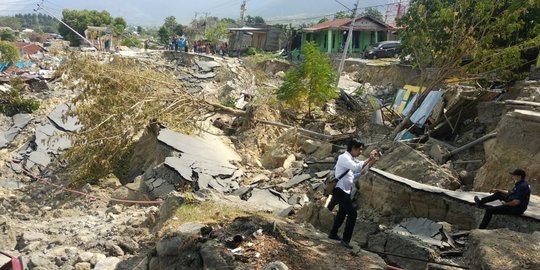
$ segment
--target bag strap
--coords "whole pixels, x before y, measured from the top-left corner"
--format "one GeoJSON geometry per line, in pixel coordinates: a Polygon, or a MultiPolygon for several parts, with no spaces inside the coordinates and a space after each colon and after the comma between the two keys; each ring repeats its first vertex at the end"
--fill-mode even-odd
{"type": "Polygon", "coordinates": [[[338,181],[342,178],[347,174],[349,174],[347,173],[351,170],[349,169],[346,171],[337,178],[338,181]]]}

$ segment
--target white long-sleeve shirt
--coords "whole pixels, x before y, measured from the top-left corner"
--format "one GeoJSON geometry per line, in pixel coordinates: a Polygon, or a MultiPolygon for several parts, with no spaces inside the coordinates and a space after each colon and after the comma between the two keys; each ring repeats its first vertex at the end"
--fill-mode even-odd
{"type": "Polygon", "coordinates": [[[340,155],[335,166],[335,175],[336,179],[348,170],[350,171],[337,182],[336,187],[340,188],[346,193],[350,194],[353,186],[354,173],[360,172],[364,166],[364,162],[354,159],[348,151],[340,155]]]}

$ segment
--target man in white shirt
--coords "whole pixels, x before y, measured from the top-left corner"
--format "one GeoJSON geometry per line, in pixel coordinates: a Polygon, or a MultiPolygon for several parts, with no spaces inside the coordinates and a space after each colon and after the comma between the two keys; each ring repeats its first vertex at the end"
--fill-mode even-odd
{"type": "Polygon", "coordinates": [[[341,240],[342,245],[348,248],[352,248],[350,242],[356,221],[357,216],[357,212],[353,205],[351,197],[351,193],[354,183],[354,174],[370,167],[376,162],[377,150],[372,151],[369,158],[363,161],[359,161],[354,158],[358,157],[361,154],[364,147],[364,144],[352,138],[347,147],[347,151],[339,156],[335,168],[335,174],[336,178],[342,176],[338,181],[333,191],[333,197],[328,207],[331,211],[337,203],[339,205],[339,209],[334,221],[333,227],[329,235],[329,239],[341,240]],[[347,216],[347,220],[342,239],[336,234],[347,216]]]}

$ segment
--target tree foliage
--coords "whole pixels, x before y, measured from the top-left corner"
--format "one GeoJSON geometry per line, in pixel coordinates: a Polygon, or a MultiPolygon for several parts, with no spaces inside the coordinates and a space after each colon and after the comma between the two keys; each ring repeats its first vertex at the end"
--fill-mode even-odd
{"type": "Polygon", "coordinates": [[[19,59],[19,51],[15,44],[11,42],[1,41],[0,42],[0,63],[3,63],[12,64],[18,61],[19,59]]]}
{"type": "Polygon", "coordinates": [[[345,11],[340,11],[335,14],[334,15],[334,19],[340,19],[349,18],[350,16],[350,14],[345,11]]]}
{"type": "Polygon", "coordinates": [[[184,26],[178,23],[177,22],[175,17],[173,16],[169,16],[165,18],[164,24],[160,27],[158,31],[158,35],[160,42],[164,44],[168,44],[169,42],[170,37],[175,35],[180,36],[184,34],[184,26]]]}
{"type": "Polygon", "coordinates": [[[19,113],[31,113],[39,108],[39,102],[33,99],[26,99],[20,96],[20,91],[18,87],[14,87],[10,91],[4,92],[0,91],[0,113],[1,113],[7,116],[12,116],[19,113]]]}
{"type": "Polygon", "coordinates": [[[265,19],[260,16],[252,16],[248,15],[247,17],[246,15],[246,20],[245,20],[247,25],[254,25],[261,24],[265,24],[265,19]]]}
{"type": "MultiPolygon", "coordinates": [[[[111,27],[113,33],[118,35],[124,30],[127,25],[125,20],[121,17],[113,18],[107,11],[85,10],[70,10],[66,9],[62,11],[64,23],[65,22],[73,28],[84,37],[84,31],[90,26],[111,27]]],[[[74,33],[61,23],[58,30],[60,34],[74,46],[80,45],[80,38],[74,33]]]]}
{"type": "Polygon", "coordinates": [[[321,105],[329,100],[337,97],[336,85],[335,84],[337,75],[333,69],[329,59],[327,55],[320,52],[315,42],[309,42],[303,47],[304,59],[299,67],[292,69],[285,74],[283,85],[277,90],[277,98],[287,104],[297,108],[307,105],[308,109],[308,114],[310,116],[313,106],[321,105]]]}
{"type": "Polygon", "coordinates": [[[215,44],[219,42],[222,39],[228,36],[228,31],[227,27],[228,23],[222,21],[212,27],[206,27],[205,32],[205,37],[210,43],[215,44]]]}
{"type": "Polygon", "coordinates": [[[5,41],[10,41],[12,42],[16,40],[16,37],[13,31],[7,29],[5,30],[0,31],[0,40],[5,41]]]}
{"type": "Polygon", "coordinates": [[[59,70],[68,81],[81,81],[75,87],[82,88],[83,93],[73,101],[76,109],[73,113],[84,127],[78,134],[72,134],[73,147],[64,155],[70,166],[68,173],[73,180],[81,182],[96,180],[116,170],[133,145],[141,135],[150,122],[159,122],[170,128],[188,133],[193,132],[196,128],[195,117],[204,114],[205,105],[200,102],[195,102],[191,96],[187,94],[172,74],[144,68],[148,65],[134,60],[115,58],[111,63],[104,63],[88,58],[74,56],[64,62],[59,70]]]}
{"type": "MultiPolygon", "coordinates": [[[[540,28],[537,24],[540,20],[540,2],[527,0],[494,1],[490,0],[415,0],[410,3],[409,10],[399,22],[402,27],[401,37],[405,55],[410,55],[413,60],[413,65],[421,70],[423,84],[427,89],[417,101],[415,110],[426,95],[446,79],[452,77],[459,77],[467,79],[478,79],[502,81],[516,79],[516,71],[530,60],[522,58],[523,52],[531,49],[537,52],[540,44],[540,28]]],[[[394,131],[394,135],[405,125],[408,117],[394,131]]]]}
{"type": "Polygon", "coordinates": [[[143,46],[142,42],[135,36],[127,36],[122,39],[120,44],[123,46],[132,47],[142,48],[143,46]]]}
{"type": "Polygon", "coordinates": [[[362,16],[369,16],[373,18],[377,19],[381,21],[383,21],[383,16],[381,12],[378,9],[369,7],[367,8],[366,8],[359,14],[362,16]]]}
{"type": "Polygon", "coordinates": [[[21,28],[27,28],[46,33],[58,33],[58,28],[59,22],[54,18],[48,15],[40,13],[30,13],[26,14],[17,14],[14,16],[21,21],[21,28]]]}
{"type": "Polygon", "coordinates": [[[20,18],[9,16],[0,16],[0,26],[5,27],[9,27],[14,30],[18,30],[21,29],[22,25],[22,22],[20,18]]]}

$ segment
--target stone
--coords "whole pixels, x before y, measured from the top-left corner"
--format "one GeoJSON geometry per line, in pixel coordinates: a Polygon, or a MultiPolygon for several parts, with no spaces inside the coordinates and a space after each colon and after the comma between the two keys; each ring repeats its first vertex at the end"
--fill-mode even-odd
{"type": "Polygon", "coordinates": [[[111,255],[117,257],[125,256],[123,255],[125,254],[124,252],[118,245],[108,242],[110,243],[107,243],[106,247],[110,254],[111,255]]]}
{"type": "Polygon", "coordinates": [[[303,175],[298,175],[289,180],[285,185],[285,189],[286,187],[287,189],[295,186],[311,178],[312,177],[308,174],[301,174],[303,175]]]}
{"type": "Polygon", "coordinates": [[[332,144],[324,142],[321,145],[315,152],[310,155],[320,160],[331,156],[332,154],[332,144]]]}
{"type": "Polygon", "coordinates": [[[281,211],[291,206],[279,197],[273,194],[269,190],[257,189],[252,189],[252,196],[247,201],[256,208],[265,211],[281,211]]]}
{"type": "Polygon", "coordinates": [[[61,104],[56,107],[48,116],[50,120],[64,131],[76,132],[83,127],[79,122],[77,118],[73,116],[67,116],[66,113],[72,110],[71,105],[65,104],[61,104]]]}
{"type": "MultiPolygon", "coordinates": [[[[15,248],[17,244],[17,236],[16,232],[7,216],[4,216],[3,213],[0,217],[0,232],[2,232],[0,235],[0,243],[2,243],[2,248],[8,250],[15,249],[15,248]]],[[[0,204],[0,208],[2,207],[0,204]]]]}
{"type": "Polygon", "coordinates": [[[263,267],[262,270],[289,270],[289,269],[283,262],[279,261],[276,261],[272,262],[263,267]]]}
{"type": "Polygon", "coordinates": [[[214,68],[219,67],[222,65],[214,61],[195,61],[195,62],[200,69],[205,72],[208,72],[213,70],[214,68]]]}
{"type": "Polygon", "coordinates": [[[209,73],[200,74],[202,73],[196,73],[192,74],[193,76],[194,77],[198,79],[210,79],[216,77],[216,73],[212,72],[207,72],[209,73]]]}
{"type": "Polygon", "coordinates": [[[446,162],[446,155],[449,154],[449,151],[442,146],[438,144],[436,144],[432,146],[429,152],[429,156],[438,164],[442,164],[446,162]]]}
{"type": "Polygon", "coordinates": [[[91,252],[81,252],[83,253],[79,253],[77,261],[80,262],[91,262],[91,261],[95,254],[91,252]]]}
{"type": "Polygon", "coordinates": [[[14,121],[13,127],[20,128],[18,129],[23,129],[33,118],[34,117],[30,114],[21,113],[13,116],[13,123],[14,121]]]}
{"type": "Polygon", "coordinates": [[[284,163],[288,156],[288,155],[284,147],[277,147],[269,150],[264,153],[263,154],[261,158],[261,162],[264,168],[269,169],[273,169],[281,167],[284,163]]]}
{"type": "Polygon", "coordinates": [[[120,259],[116,257],[107,257],[107,258],[99,260],[95,265],[93,269],[94,270],[115,270],[118,264],[120,263],[120,259]]]}
{"type": "Polygon", "coordinates": [[[315,141],[311,139],[308,139],[304,141],[301,146],[302,151],[306,154],[311,154],[315,152],[320,146],[321,148],[322,143],[318,141],[315,141]]]}
{"type": "Polygon", "coordinates": [[[467,250],[464,255],[468,262],[470,269],[483,269],[487,270],[504,269],[512,270],[525,269],[540,269],[540,254],[538,251],[538,243],[540,243],[540,235],[520,233],[506,229],[488,230],[472,230],[469,237],[470,241],[467,250]]]}
{"type": "Polygon", "coordinates": [[[326,178],[330,173],[334,173],[333,172],[332,170],[326,170],[322,171],[315,173],[316,177],[319,178],[326,178]]]}
{"type": "Polygon", "coordinates": [[[28,158],[28,160],[35,164],[42,165],[40,166],[47,167],[51,160],[50,156],[46,153],[39,151],[33,151],[28,158]]]}
{"type": "Polygon", "coordinates": [[[206,225],[195,223],[189,223],[181,225],[178,231],[179,235],[172,236],[163,238],[156,244],[156,249],[157,253],[160,257],[167,256],[176,256],[180,255],[183,250],[190,247],[190,244],[197,240],[200,236],[201,230],[206,225]]]}
{"type": "Polygon", "coordinates": [[[172,216],[179,207],[183,204],[185,200],[182,194],[177,192],[173,192],[168,195],[160,206],[159,212],[160,214],[159,220],[162,225],[166,220],[167,220],[172,217],[172,216]]]}
{"type": "Polygon", "coordinates": [[[92,258],[90,262],[92,265],[96,265],[99,261],[105,260],[107,258],[106,255],[99,253],[94,253],[94,256],[92,258]]]}
{"type": "Polygon", "coordinates": [[[294,211],[294,206],[291,206],[283,210],[278,213],[278,216],[283,217],[287,217],[291,215],[294,211]]]}
{"type": "Polygon", "coordinates": [[[228,176],[232,176],[238,168],[230,162],[241,161],[240,156],[217,138],[205,137],[198,137],[190,136],[172,131],[167,129],[163,129],[159,131],[158,139],[159,141],[181,152],[181,157],[171,157],[166,159],[166,164],[170,167],[176,170],[187,180],[191,179],[192,173],[186,168],[190,168],[200,173],[204,173],[215,177],[228,176]],[[212,153],[212,155],[205,154],[212,153]]]}
{"type": "Polygon", "coordinates": [[[122,248],[125,252],[134,253],[140,248],[139,244],[132,239],[130,238],[124,237],[120,239],[118,239],[118,246],[122,248]]]}
{"type": "Polygon", "coordinates": [[[379,232],[379,227],[377,223],[373,222],[358,220],[356,223],[355,228],[352,239],[358,243],[360,247],[366,247],[368,243],[368,237],[375,234],[379,232]]]}
{"type": "Polygon", "coordinates": [[[29,265],[31,265],[33,267],[42,266],[46,266],[50,264],[51,263],[49,260],[42,256],[37,254],[34,254],[30,256],[29,265]]]}
{"type": "Polygon", "coordinates": [[[234,258],[230,252],[221,245],[213,240],[211,240],[206,242],[201,246],[200,253],[203,263],[203,269],[233,269],[233,264],[234,258]]]}
{"type": "Polygon", "coordinates": [[[285,160],[282,167],[285,169],[288,169],[292,167],[292,163],[296,160],[296,157],[292,154],[290,154],[285,160]]]}
{"type": "MultiPolygon", "coordinates": [[[[404,236],[391,231],[389,232],[381,232],[377,234],[368,236],[368,249],[377,252],[384,252],[394,254],[398,254],[402,256],[414,258],[421,258],[428,261],[437,261],[438,256],[436,251],[433,248],[411,236],[404,236]]],[[[396,264],[405,269],[426,269],[428,263],[421,261],[411,260],[399,257],[388,255],[387,260],[396,264]]]]}
{"type": "Polygon", "coordinates": [[[92,270],[92,267],[90,263],[88,262],[80,262],[76,264],[75,265],[75,270],[92,270]]]}

